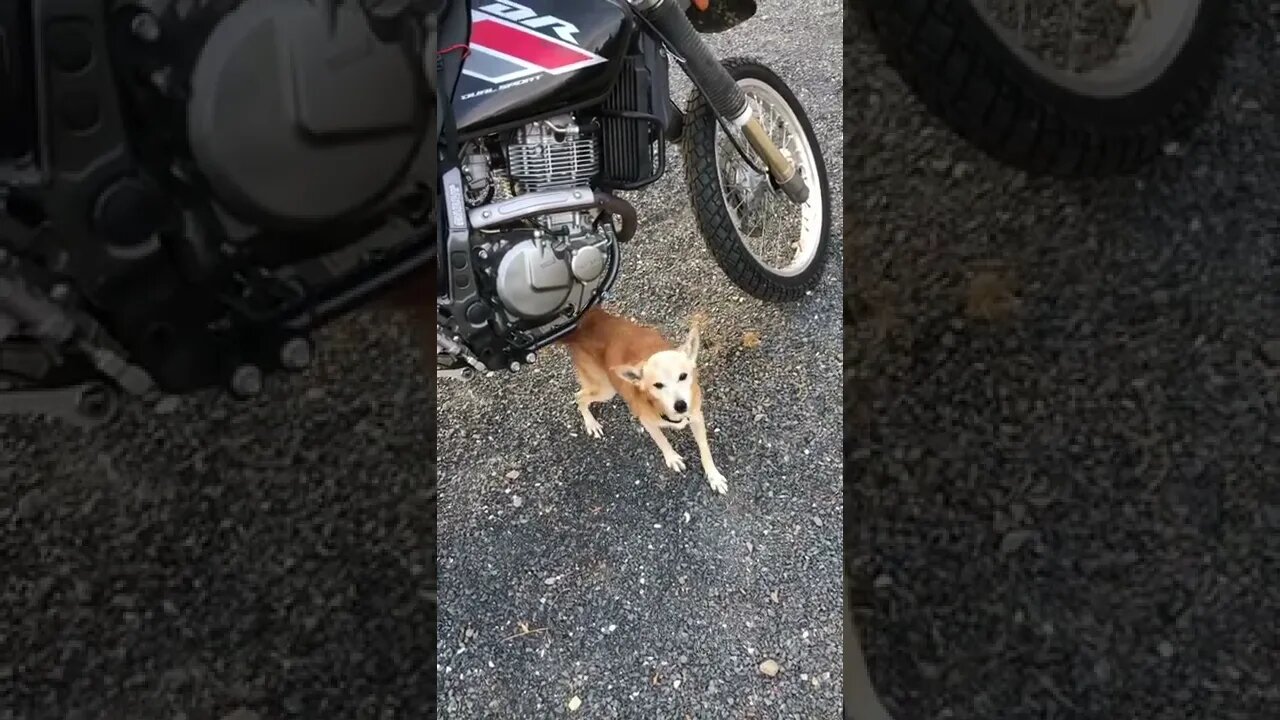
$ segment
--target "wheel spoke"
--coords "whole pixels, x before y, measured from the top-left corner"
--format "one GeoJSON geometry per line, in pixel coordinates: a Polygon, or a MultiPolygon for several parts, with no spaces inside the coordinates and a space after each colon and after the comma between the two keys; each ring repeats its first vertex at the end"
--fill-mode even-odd
{"type": "Polygon", "coordinates": [[[732,209],[734,215],[744,222],[750,217],[742,211],[747,206],[747,195],[744,193],[735,193],[737,201],[732,209]]]}
{"type": "Polygon", "coordinates": [[[1027,13],[1027,0],[1016,0],[1018,17],[1017,30],[1017,41],[1020,46],[1025,46],[1025,24],[1027,13]]]}
{"type": "Polygon", "coordinates": [[[1075,72],[1076,67],[1075,58],[1075,52],[1077,44],[1076,25],[1078,19],[1078,15],[1080,0],[1072,0],[1071,10],[1067,21],[1065,30],[1066,36],[1066,68],[1067,72],[1075,72]]]}

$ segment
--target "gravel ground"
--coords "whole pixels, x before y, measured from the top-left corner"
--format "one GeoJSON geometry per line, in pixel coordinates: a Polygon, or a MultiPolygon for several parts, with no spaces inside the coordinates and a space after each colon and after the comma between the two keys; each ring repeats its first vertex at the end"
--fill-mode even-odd
{"type": "MultiPolygon", "coordinates": [[[[666,470],[659,453],[617,400],[595,412],[605,427],[605,440],[587,438],[572,403],[575,381],[564,351],[550,350],[526,373],[441,386],[440,657],[442,718],[555,717],[577,696],[583,718],[836,718],[839,712],[840,650],[840,476],[841,258],[835,254],[821,288],[799,305],[770,306],[745,298],[719,273],[694,226],[677,151],[670,149],[668,175],[658,186],[630,197],[640,210],[641,231],[627,248],[614,306],[679,338],[695,307],[709,314],[702,361],[713,452],[731,487],[726,497],[712,495],[698,467],[692,437],[672,434],[673,444],[694,464],[681,476],[666,470]],[[766,658],[780,663],[781,673],[769,680],[756,670],[766,658]]],[[[713,40],[719,55],[756,55],[779,70],[797,91],[821,137],[834,191],[840,189],[840,5],[832,0],[804,5],[763,2],[758,19],[713,40]]]]}
{"type": "Polygon", "coordinates": [[[889,70],[858,23],[846,38],[849,282],[847,368],[849,568],[860,587],[859,618],[877,685],[897,718],[1262,718],[1280,706],[1280,587],[1265,578],[1280,577],[1280,324],[1280,254],[1280,87],[1274,80],[1275,49],[1280,46],[1280,3],[1239,1],[1238,37],[1210,118],[1195,142],[1175,149],[1140,178],[1071,184],[1027,179],[986,159],[931,121],[889,70]]]}
{"type": "Polygon", "coordinates": [[[91,435],[46,422],[0,421],[0,720],[273,720],[279,718],[424,718],[434,701],[433,567],[434,505],[434,394],[400,323],[354,317],[327,334],[322,361],[313,372],[274,384],[268,398],[243,405],[210,396],[186,400],[171,415],[132,411],[109,431],[91,435]]]}

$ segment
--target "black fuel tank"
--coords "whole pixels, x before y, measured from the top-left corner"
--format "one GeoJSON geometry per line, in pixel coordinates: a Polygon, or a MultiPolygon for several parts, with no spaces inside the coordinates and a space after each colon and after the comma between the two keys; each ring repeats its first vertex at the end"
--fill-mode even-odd
{"type": "Polygon", "coordinates": [[[606,95],[616,78],[637,26],[630,9],[620,0],[580,0],[571,2],[551,0],[493,1],[475,0],[471,3],[472,21],[470,51],[464,63],[453,104],[459,135],[470,138],[591,102],[606,95]]]}

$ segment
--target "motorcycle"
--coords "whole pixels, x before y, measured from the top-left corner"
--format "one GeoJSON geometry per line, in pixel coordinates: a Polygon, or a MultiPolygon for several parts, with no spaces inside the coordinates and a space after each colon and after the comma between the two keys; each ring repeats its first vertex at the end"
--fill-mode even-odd
{"type": "Polygon", "coordinates": [[[111,419],[123,396],[154,403],[206,388],[222,388],[241,399],[259,394],[268,374],[304,370],[316,356],[313,332],[348,311],[366,306],[428,271],[436,256],[436,28],[441,0],[197,0],[8,0],[0,5],[0,414],[43,414],[91,428],[111,419]]]}
{"type": "Polygon", "coordinates": [[[682,144],[684,173],[697,225],[713,257],[730,281],[752,296],[771,302],[796,301],[819,282],[830,248],[830,190],[819,143],[803,107],[780,76],[764,64],[745,58],[716,59],[701,36],[737,27],[756,13],[755,0],[590,0],[572,3],[544,0],[453,2],[441,19],[441,226],[437,287],[437,376],[464,380],[486,372],[514,372],[535,361],[538,352],[573,330],[585,312],[602,301],[618,277],[623,247],[635,236],[639,224],[635,208],[615,193],[643,189],[665,175],[667,143],[682,144]],[[672,100],[668,71],[674,61],[696,88],[683,109],[672,100]]]}

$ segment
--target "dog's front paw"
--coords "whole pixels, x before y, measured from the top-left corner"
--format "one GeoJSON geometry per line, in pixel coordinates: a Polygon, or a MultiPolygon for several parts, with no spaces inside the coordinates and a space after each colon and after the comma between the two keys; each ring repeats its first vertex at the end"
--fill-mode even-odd
{"type": "Polygon", "coordinates": [[[683,472],[686,466],[683,458],[675,454],[664,457],[667,467],[677,472],[683,472]]]}
{"type": "Polygon", "coordinates": [[[601,423],[597,420],[593,418],[584,418],[584,422],[586,433],[590,436],[596,438],[603,438],[603,429],[601,423]]]}
{"type": "Polygon", "coordinates": [[[707,472],[707,479],[710,486],[715,493],[723,494],[727,493],[728,486],[726,478],[717,470],[711,470],[707,472]]]}

